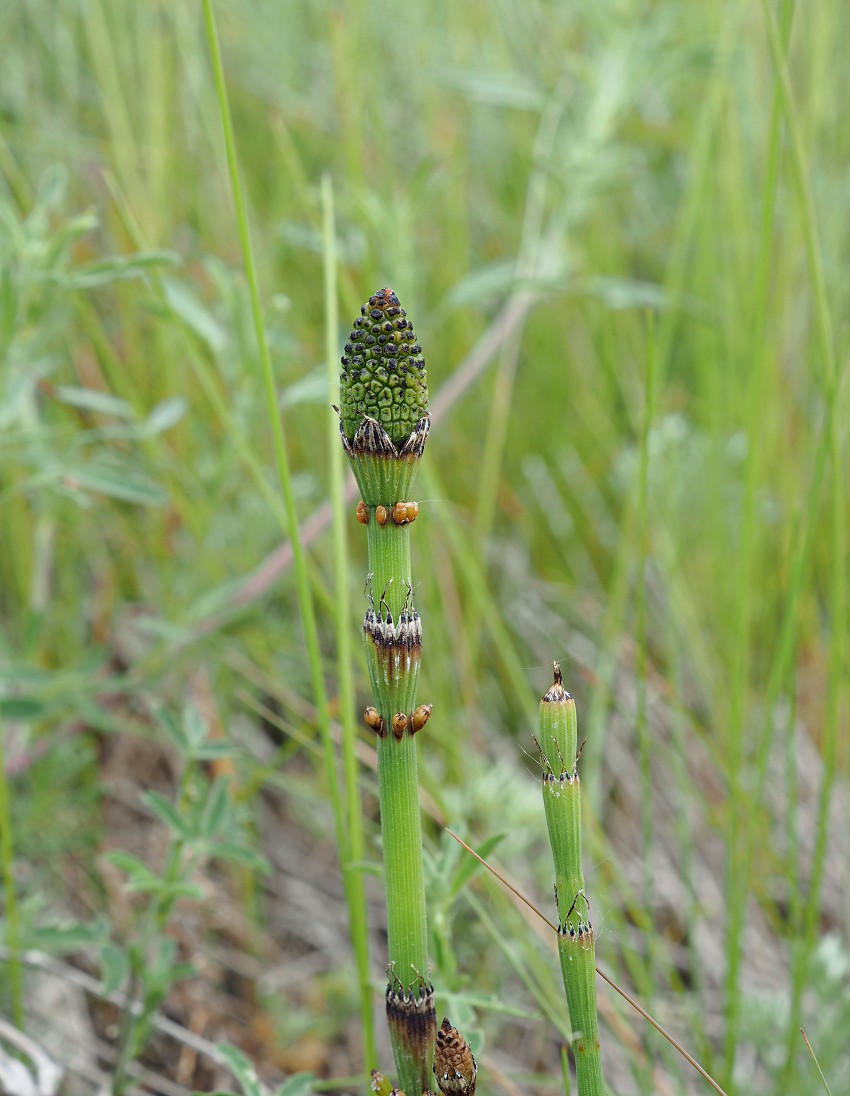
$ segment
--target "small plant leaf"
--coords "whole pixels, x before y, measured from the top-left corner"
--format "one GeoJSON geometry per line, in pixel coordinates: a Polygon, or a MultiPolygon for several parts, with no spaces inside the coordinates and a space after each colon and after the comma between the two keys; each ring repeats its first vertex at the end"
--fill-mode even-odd
{"type": "Polygon", "coordinates": [[[486,68],[463,67],[457,65],[444,67],[437,76],[440,82],[456,90],[471,101],[499,107],[536,112],[542,109],[545,100],[543,93],[538,86],[527,79],[513,74],[495,72],[486,68]]]}
{"type": "Polygon", "coordinates": [[[197,974],[197,969],[194,964],[188,962],[179,964],[170,968],[169,980],[171,984],[193,977],[197,974]]]}
{"type": "Polygon", "coordinates": [[[229,790],[229,779],[223,776],[216,779],[209,792],[199,824],[199,835],[207,839],[214,837],[222,828],[229,814],[230,803],[229,790]]]}
{"type": "Polygon", "coordinates": [[[190,744],[189,739],[181,723],[171,713],[161,709],[158,713],[158,718],[161,726],[167,737],[176,748],[182,753],[188,752],[190,744]]]}
{"type": "Polygon", "coordinates": [[[130,966],[126,953],[112,941],[106,941],[100,950],[101,976],[103,984],[103,993],[108,996],[120,988],[129,974],[130,966]]]}
{"type": "Polygon", "coordinates": [[[227,343],[224,329],[218,321],[187,286],[174,279],[166,278],[164,284],[166,302],[173,313],[215,353],[221,352],[227,343]]]}
{"type": "Polygon", "coordinates": [[[85,264],[68,279],[70,285],[80,289],[93,288],[123,279],[140,277],[149,270],[164,266],[175,266],[179,264],[179,257],[176,253],[168,251],[147,251],[125,256],[111,256],[85,264]]]}
{"type": "Polygon", "coordinates": [[[359,860],[348,863],[348,870],[371,876],[378,878],[383,878],[384,874],[384,870],[382,865],[375,861],[359,860]]]}
{"type": "Polygon", "coordinates": [[[316,1079],[314,1075],[308,1072],[298,1072],[290,1076],[275,1092],[275,1096],[308,1096],[313,1092],[316,1079]]]}
{"type": "Polygon", "coordinates": [[[27,721],[37,719],[44,711],[44,705],[36,699],[31,697],[5,697],[0,700],[0,713],[4,719],[27,721]]]}
{"type": "MultiPolygon", "coordinates": [[[[475,874],[483,866],[473,857],[467,855],[462,859],[453,879],[450,891],[451,897],[456,897],[475,874]]],[[[489,855],[501,842],[506,837],[506,833],[497,833],[487,838],[476,851],[485,860],[489,855]]]]}
{"type": "Polygon", "coordinates": [[[204,896],[204,891],[199,885],[184,882],[166,883],[158,877],[152,874],[149,879],[138,876],[129,878],[125,888],[130,892],[158,894],[165,898],[189,898],[199,902],[204,896]]]}
{"type": "Polygon", "coordinates": [[[188,405],[186,400],[182,397],[173,397],[163,401],[154,407],[142,425],[141,432],[148,438],[164,432],[178,423],[185,415],[188,405]]]}
{"type": "Polygon", "coordinates": [[[207,743],[195,752],[195,757],[199,760],[206,761],[232,757],[239,753],[238,747],[232,743],[225,741],[207,743]]]}
{"type": "Polygon", "coordinates": [[[52,954],[64,954],[99,944],[109,931],[107,926],[102,920],[90,923],[72,923],[43,926],[33,931],[31,939],[34,945],[52,954]]]}
{"type": "Polygon", "coordinates": [[[302,404],[326,404],[330,399],[324,363],[284,389],[280,398],[280,408],[286,408],[302,404]]]}
{"type": "Polygon", "coordinates": [[[206,742],[208,734],[208,728],[201,714],[194,705],[189,704],[185,708],[183,714],[183,724],[188,744],[193,754],[206,742]]]}
{"type": "Polygon", "coordinates": [[[193,840],[195,834],[188,821],[169,800],[156,791],[147,791],[142,793],[140,797],[149,810],[174,833],[187,840],[193,840]]]}
{"type": "Polygon", "coordinates": [[[132,854],[122,850],[113,850],[105,854],[104,859],[126,873],[130,881],[139,880],[137,881],[147,880],[161,887],[161,882],[149,866],[137,857],[132,854]]]}
{"type": "Polygon", "coordinates": [[[218,859],[239,863],[265,874],[271,874],[272,867],[268,859],[259,851],[244,845],[232,843],[216,843],[211,850],[211,854],[218,859]]]}
{"type": "Polygon", "coordinates": [[[64,404],[85,410],[111,416],[130,421],[135,418],[135,413],[128,402],[107,392],[82,387],[62,386],[56,386],[54,393],[57,399],[64,404]]]}
{"type": "Polygon", "coordinates": [[[126,466],[113,466],[95,462],[72,469],[63,475],[63,481],[68,487],[92,492],[123,501],[140,505],[157,506],[165,504],[169,498],[160,486],[126,466]]]}
{"type": "Polygon", "coordinates": [[[154,1009],[166,997],[171,987],[178,982],[196,974],[196,968],[190,963],[176,963],[177,948],[175,942],[170,938],[165,938],[159,942],[149,957],[143,973],[145,999],[154,1009]]]}
{"type": "Polygon", "coordinates": [[[217,1044],[217,1048],[224,1061],[242,1087],[244,1096],[262,1096],[262,1091],[255,1067],[245,1054],[236,1048],[227,1044],[217,1044]]]}

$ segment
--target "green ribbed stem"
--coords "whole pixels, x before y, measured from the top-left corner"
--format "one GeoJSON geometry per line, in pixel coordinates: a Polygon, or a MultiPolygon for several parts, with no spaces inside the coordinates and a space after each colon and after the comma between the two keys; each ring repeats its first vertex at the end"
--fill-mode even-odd
{"type": "MultiPolygon", "coordinates": [[[[428,979],[427,930],[419,803],[416,739],[406,735],[399,742],[390,734],[378,741],[378,772],[387,902],[388,942],[389,959],[402,983],[415,983],[418,972],[428,979]]],[[[400,1086],[408,1093],[411,1089],[402,1081],[400,1086]]]]}
{"type": "MultiPolygon", "coordinates": [[[[540,712],[541,746],[550,768],[543,780],[544,805],[549,836],[554,856],[559,917],[563,925],[577,894],[585,890],[581,852],[581,817],[580,782],[573,772],[577,749],[577,723],[574,700],[562,689],[563,699],[541,701],[540,712]]],[[[579,902],[568,920],[577,929],[580,918],[586,911],[585,903],[579,902]]]]}
{"type": "Polygon", "coordinates": [[[576,1065],[578,1096],[604,1096],[605,1091],[600,1051],[595,980],[595,949],[592,932],[589,942],[562,932],[559,936],[559,956],[573,1033],[572,1047],[576,1065]]]}
{"type": "Polygon", "coordinates": [[[393,290],[386,286],[372,295],[355,320],[340,365],[340,437],[362,495],[356,516],[367,526],[368,558],[367,609],[363,624],[363,637],[374,700],[363,716],[377,735],[379,791],[387,905],[389,977],[386,998],[386,1014],[397,1074],[397,1086],[411,1096],[417,1096],[430,1087],[436,1035],[436,1016],[430,976],[415,734],[427,723],[431,705],[414,706],[423,641],[421,623],[413,604],[410,552],[410,525],[419,510],[408,494],[430,429],[424,359],[406,314],[393,290]]]}
{"type": "Polygon", "coordinates": [[[555,866],[557,906],[560,926],[558,939],[559,955],[573,1036],[572,1047],[576,1064],[578,1096],[605,1096],[601,1061],[596,996],[595,944],[583,874],[581,844],[581,788],[576,766],[577,754],[577,722],[574,702],[562,685],[560,670],[556,663],[554,685],[540,703],[540,746],[544,768],[542,787],[545,813],[555,866]]]}
{"type": "MultiPolygon", "coordinates": [[[[381,828],[383,844],[387,917],[389,966],[403,990],[416,994],[423,981],[429,981],[428,945],[417,762],[416,737],[406,732],[398,739],[391,730],[393,716],[399,711],[410,714],[414,709],[419,660],[417,650],[407,666],[399,669],[386,649],[375,645],[367,633],[365,642],[376,707],[384,722],[385,734],[377,740],[381,828]]],[[[404,606],[411,604],[410,526],[394,524],[391,520],[380,526],[373,506],[367,526],[372,597],[379,616],[386,616],[387,607],[398,625],[404,606]]],[[[421,1093],[428,1085],[434,1037],[430,1032],[424,1040],[411,1039],[408,1028],[390,1021],[390,1032],[399,1086],[406,1093],[421,1093]]]]}
{"type": "Polygon", "coordinates": [[[371,587],[376,607],[382,594],[386,589],[386,602],[395,619],[399,616],[411,582],[410,541],[410,525],[397,525],[390,520],[382,528],[375,519],[375,509],[371,508],[367,527],[369,571],[372,575],[371,587]]]}
{"type": "MultiPolygon", "coordinates": [[[[406,734],[399,742],[390,732],[378,740],[378,763],[381,824],[384,852],[388,916],[389,960],[403,984],[414,983],[417,971],[428,978],[427,935],[419,802],[416,739],[406,734]]],[[[381,595],[397,622],[411,585],[410,525],[398,526],[391,521],[379,526],[372,508],[367,528],[369,568],[373,598],[377,608],[381,595]]],[[[376,706],[388,729],[400,704],[399,693],[407,692],[407,710],[413,711],[414,698],[409,689],[414,682],[401,682],[392,690],[373,680],[376,706]]]]}

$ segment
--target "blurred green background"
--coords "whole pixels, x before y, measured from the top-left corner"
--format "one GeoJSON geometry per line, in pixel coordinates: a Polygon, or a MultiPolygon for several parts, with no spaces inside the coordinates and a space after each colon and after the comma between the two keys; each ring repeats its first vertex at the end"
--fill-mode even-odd
{"type": "MultiPolygon", "coordinates": [[[[552,879],[530,735],[556,657],[578,702],[597,959],[696,1054],[730,1093],[796,1093],[818,1082],[798,1029],[804,1025],[835,1094],[850,1088],[846,475],[850,185],[850,19],[844,4],[689,0],[379,4],[226,0],[215,5],[280,403],[317,604],[328,691],[335,694],[334,586],[327,520],[330,403],[325,360],[321,177],[334,185],[342,345],[362,301],[383,284],[397,290],[424,348],[435,407],[412,538],[418,603],[427,634],[419,697],[435,705],[420,747],[437,1002],[473,1041],[487,1091],[562,1091],[560,1047],[568,1031],[552,939],[488,878],[454,886],[462,859],[444,824],[476,843],[503,834],[493,859],[550,914],[552,879]]],[[[0,689],[22,944],[49,952],[66,931],[64,969],[104,973],[84,930],[95,923],[117,942],[133,930],[133,900],[102,854],[118,846],[159,864],[162,826],[138,795],[175,790],[175,765],[155,712],[191,706],[238,755],[220,763],[245,839],[272,860],[273,875],[213,863],[169,930],[197,973],[171,991],[163,1010],[180,1027],[241,1046],[269,1081],[301,1070],[352,1089],[363,1066],[356,983],[298,606],[277,507],[273,452],[201,9],[189,0],[14,0],[0,9],[0,689]]],[[[611,992],[600,987],[604,1060],[612,1093],[707,1091],[690,1068],[611,992]]],[[[384,937],[372,744],[364,731],[361,746],[372,969],[382,1066],[390,1068],[380,1015],[384,937]]],[[[210,1062],[159,1032],[147,1053],[147,1092],[184,1092],[216,1083],[210,1062]]],[[[90,1070],[108,1071],[116,1018],[80,988],[61,1011],[80,1020],[90,1070]]],[[[58,1028],[46,985],[27,967],[23,995],[33,1026],[60,1062],[75,1037],[58,1028]]],[[[353,635],[360,616],[366,546],[348,507],[353,635]]],[[[369,701],[365,670],[356,647],[358,702],[369,701]]]]}

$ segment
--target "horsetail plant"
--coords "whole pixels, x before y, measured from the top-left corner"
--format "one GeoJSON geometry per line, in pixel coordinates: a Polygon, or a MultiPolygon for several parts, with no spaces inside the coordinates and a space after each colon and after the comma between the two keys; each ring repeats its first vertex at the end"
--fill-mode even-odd
{"type": "Polygon", "coordinates": [[[413,1096],[428,1090],[436,1036],[436,1016],[428,960],[426,909],[418,789],[416,734],[430,717],[431,705],[414,706],[422,646],[422,625],[413,600],[409,534],[419,506],[408,497],[430,428],[425,364],[411,324],[392,289],[383,288],[370,297],[355,320],[342,359],[339,417],[342,442],[362,496],[357,508],[357,520],[366,526],[368,546],[367,609],[362,629],[374,702],[364,713],[365,722],[377,735],[380,812],[384,857],[388,936],[387,1018],[400,1089],[413,1096]]]}
{"type": "Polygon", "coordinates": [[[578,1096],[605,1096],[598,1029],[594,932],[589,918],[590,904],[586,896],[581,853],[581,791],[577,768],[577,721],[574,701],[563,685],[560,665],[554,662],[554,684],[541,700],[539,718],[540,740],[538,747],[543,767],[542,789],[546,819],[555,865],[555,899],[558,912],[558,948],[572,1031],[572,1047],[576,1065],[578,1096]]]}

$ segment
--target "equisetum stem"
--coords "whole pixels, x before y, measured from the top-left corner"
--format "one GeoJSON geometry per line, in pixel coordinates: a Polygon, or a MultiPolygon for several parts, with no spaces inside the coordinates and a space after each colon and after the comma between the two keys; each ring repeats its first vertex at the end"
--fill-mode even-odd
{"type": "MultiPolygon", "coordinates": [[[[418,785],[416,738],[406,733],[399,739],[391,732],[392,721],[402,702],[399,694],[407,699],[409,711],[413,711],[418,666],[409,668],[409,682],[397,681],[398,689],[376,690],[376,707],[387,731],[378,741],[378,768],[388,921],[389,963],[395,974],[406,988],[428,973],[426,911],[418,785]]],[[[383,526],[376,521],[373,509],[367,525],[368,555],[372,600],[399,622],[405,603],[411,601],[410,526],[387,521],[383,526]]]]}
{"type": "Polygon", "coordinates": [[[364,626],[364,637],[380,730],[377,743],[381,826],[384,855],[390,982],[387,989],[387,1013],[400,1088],[407,1093],[427,1090],[436,1022],[429,976],[425,892],[418,785],[417,749],[413,719],[422,627],[412,605],[409,527],[387,520],[380,524],[373,506],[367,515],[370,599],[364,626]]]}
{"type": "Polygon", "coordinates": [[[419,508],[408,495],[429,429],[424,363],[411,326],[392,289],[383,289],[371,297],[354,323],[342,360],[340,426],[343,445],[363,497],[356,511],[359,522],[367,526],[368,557],[367,608],[362,631],[375,704],[363,716],[377,735],[380,811],[384,854],[388,936],[387,1016],[399,1087],[410,1096],[419,1096],[430,1087],[436,1032],[433,988],[430,979],[417,765],[416,735],[430,715],[430,705],[414,706],[422,646],[422,624],[413,602],[409,532],[419,508]]]}
{"type": "Polygon", "coordinates": [[[398,619],[411,584],[410,539],[410,525],[400,526],[388,521],[382,528],[372,514],[367,525],[368,557],[372,592],[376,603],[382,596],[394,619],[398,619]]]}
{"type": "Polygon", "coordinates": [[[574,701],[563,687],[560,668],[555,662],[554,683],[540,703],[540,753],[544,771],[542,785],[545,812],[556,872],[555,895],[559,918],[558,949],[573,1036],[572,1045],[576,1065],[578,1096],[605,1096],[599,1040],[596,994],[595,943],[583,873],[581,847],[581,791],[577,768],[577,725],[574,701]]]}
{"type": "Polygon", "coordinates": [[[399,743],[391,736],[378,741],[378,762],[381,823],[385,864],[389,961],[393,971],[405,986],[417,983],[419,974],[428,977],[427,930],[419,805],[416,740],[406,735],[399,743]]]}

